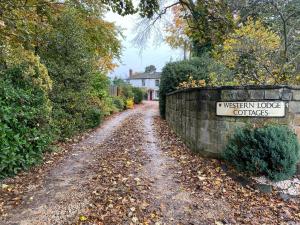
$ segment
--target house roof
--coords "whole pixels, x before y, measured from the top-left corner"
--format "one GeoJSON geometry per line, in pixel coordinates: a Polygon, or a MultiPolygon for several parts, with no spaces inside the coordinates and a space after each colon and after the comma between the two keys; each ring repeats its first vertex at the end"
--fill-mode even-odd
{"type": "Polygon", "coordinates": [[[146,73],[148,72],[145,72],[141,73],[134,73],[131,77],[130,75],[129,80],[138,79],[160,79],[161,73],[162,72],[152,72],[146,73]]]}

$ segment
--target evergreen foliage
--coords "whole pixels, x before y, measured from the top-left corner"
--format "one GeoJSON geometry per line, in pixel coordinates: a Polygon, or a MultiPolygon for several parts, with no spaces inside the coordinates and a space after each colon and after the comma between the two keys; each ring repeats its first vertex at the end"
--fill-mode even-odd
{"type": "Polygon", "coordinates": [[[67,11],[53,23],[54,31],[48,35],[47,42],[50,44],[43,46],[39,53],[48,69],[50,76],[54,83],[50,96],[53,103],[53,115],[55,125],[58,131],[59,131],[58,136],[62,138],[68,137],[86,127],[86,123],[90,123],[88,116],[94,117],[96,112],[89,104],[89,95],[88,91],[89,80],[91,79],[93,69],[91,63],[92,55],[85,40],[85,31],[82,29],[83,25],[79,18],[76,17],[75,12],[71,11],[67,11]]]}
{"type": "Polygon", "coordinates": [[[123,98],[119,96],[115,96],[114,98],[113,96],[113,103],[119,111],[125,110],[124,109],[125,107],[124,100],[123,98]]]}
{"type": "Polygon", "coordinates": [[[211,80],[210,74],[222,74],[224,78],[226,76],[230,76],[230,74],[226,68],[222,65],[218,63],[213,59],[212,59],[207,52],[200,57],[194,58],[190,60],[186,60],[175,62],[169,63],[163,68],[161,76],[160,87],[160,97],[159,101],[160,113],[163,118],[165,117],[166,94],[170,92],[174,91],[178,88],[179,84],[185,81],[189,81],[188,80],[191,75],[195,80],[205,80],[208,84],[211,80]]]}
{"type": "Polygon", "coordinates": [[[52,139],[50,131],[51,116],[51,104],[48,97],[48,92],[51,84],[47,83],[48,79],[47,71],[43,65],[39,63],[38,58],[30,54],[25,59],[14,65],[10,64],[7,60],[7,69],[0,71],[0,152],[0,178],[14,174],[22,169],[26,169],[35,164],[41,160],[43,152],[52,139]]]}
{"type": "Polygon", "coordinates": [[[256,175],[264,175],[272,180],[278,181],[286,179],[292,176],[296,170],[296,164],[299,159],[299,144],[296,135],[290,130],[287,127],[278,125],[268,125],[264,127],[251,129],[252,128],[242,128],[238,129],[231,139],[230,139],[226,148],[225,147],[224,156],[225,160],[229,162],[233,165],[240,171],[256,175]]]}

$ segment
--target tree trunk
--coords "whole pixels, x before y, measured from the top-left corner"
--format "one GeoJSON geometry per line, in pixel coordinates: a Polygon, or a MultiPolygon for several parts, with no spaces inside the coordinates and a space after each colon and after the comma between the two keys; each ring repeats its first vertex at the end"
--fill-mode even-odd
{"type": "Polygon", "coordinates": [[[187,46],[185,42],[183,47],[185,48],[183,48],[184,54],[184,60],[188,59],[187,58],[187,46]]]}

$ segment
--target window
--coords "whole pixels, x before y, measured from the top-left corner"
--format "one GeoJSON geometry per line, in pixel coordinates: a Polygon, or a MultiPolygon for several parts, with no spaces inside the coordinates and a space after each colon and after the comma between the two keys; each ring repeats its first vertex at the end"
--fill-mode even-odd
{"type": "Polygon", "coordinates": [[[159,91],[156,91],[155,93],[157,100],[159,97],[159,91]]]}
{"type": "Polygon", "coordinates": [[[145,86],[145,79],[142,79],[142,86],[145,86]]]}
{"type": "Polygon", "coordinates": [[[155,86],[159,86],[159,80],[155,80],[155,86]]]}

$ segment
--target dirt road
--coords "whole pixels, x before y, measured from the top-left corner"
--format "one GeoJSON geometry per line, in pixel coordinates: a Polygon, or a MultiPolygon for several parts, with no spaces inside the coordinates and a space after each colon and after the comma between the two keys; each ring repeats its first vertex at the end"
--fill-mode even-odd
{"type": "Polygon", "coordinates": [[[48,167],[46,162],[39,168],[5,181],[6,188],[1,191],[0,205],[2,209],[0,224],[157,224],[262,224],[277,224],[282,221],[286,224],[297,224],[300,218],[295,217],[299,211],[297,199],[288,202],[278,199],[275,194],[265,195],[243,187],[234,181],[223,172],[219,161],[203,159],[191,153],[176,136],[158,116],[158,102],[146,102],[132,110],[126,111],[109,119],[100,127],[83,140],[69,146],[69,151],[58,159],[54,158],[48,167]]]}

